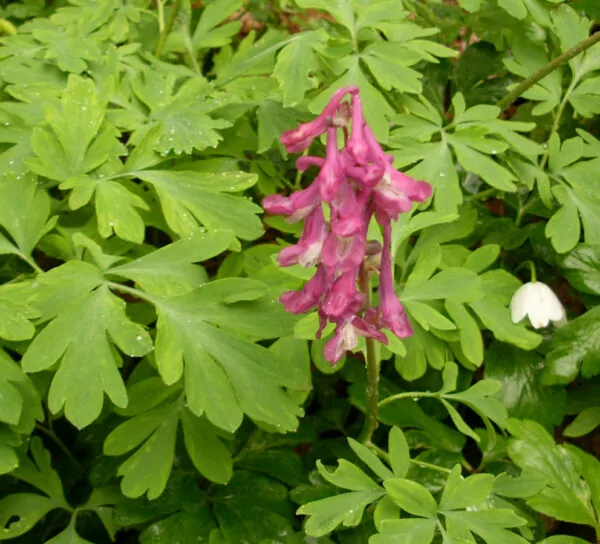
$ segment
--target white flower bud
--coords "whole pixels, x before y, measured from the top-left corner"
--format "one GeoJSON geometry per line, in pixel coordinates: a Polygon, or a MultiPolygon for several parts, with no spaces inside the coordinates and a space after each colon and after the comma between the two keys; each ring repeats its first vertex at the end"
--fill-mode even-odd
{"type": "Polygon", "coordinates": [[[534,328],[538,329],[548,326],[550,321],[560,325],[564,324],[566,320],[565,309],[555,294],[550,287],[543,283],[535,281],[535,282],[526,283],[517,290],[512,299],[510,304],[511,318],[514,323],[518,323],[527,315],[534,328]]]}

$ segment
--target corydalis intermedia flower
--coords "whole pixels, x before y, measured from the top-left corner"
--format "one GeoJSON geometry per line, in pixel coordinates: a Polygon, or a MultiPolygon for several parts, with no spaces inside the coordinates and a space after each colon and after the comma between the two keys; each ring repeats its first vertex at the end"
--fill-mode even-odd
{"type": "Polygon", "coordinates": [[[315,119],[283,134],[281,140],[288,152],[300,152],[309,148],[316,137],[326,134],[326,158],[306,156],[297,159],[297,169],[303,171],[315,166],[320,171],[311,185],[288,196],[272,195],[264,199],[263,205],[267,212],[286,216],[291,223],[305,219],[303,232],[297,244],[284,248],[277,257],[281,266],[299,264],[306,267],[318,266],[315,276],[299,291],[288,291],[279,300],[290,313],[302,313],[316,308],[320,319],[319,338],[327,322],[336,324],[335,334],[324,348],[325,358],[334,364],[347,352],[356,348],[359,336],[374,338],[385,344],[387,340],[381,329],[386,328],[401,338],[412,335],[412,328],[394,290],[391,244],[391,221],[411,209],[413,202],[423,202],[432,195],[430,184],[415,180],[393,168],[393,158],[384,152],[365,121],[357,87],[347,87],[336,92],[321,114],[315,119]],[[365,298],[357,286],[360,278],[367,270],[369,260],[373,263],[372,242],[366,240],[368,227],[373,215],[384,230],[380,259],[379,306],[365,309],[365,298]],[[338,149],[338,133],[343,130],[345,142],[343,149],[338,149]],[[329,206],[329,222],[323,215],[323,205],[329,206]],[[351,119],[351,134],[347,137],[347,125],[351,119]],[[350,102],[343,102],[350,94],[350,102]]]}

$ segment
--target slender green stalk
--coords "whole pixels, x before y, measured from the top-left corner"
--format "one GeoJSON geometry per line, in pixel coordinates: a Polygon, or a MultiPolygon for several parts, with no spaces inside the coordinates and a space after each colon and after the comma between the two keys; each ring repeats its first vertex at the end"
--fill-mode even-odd
{"type": "Polygon", "coordinates": [[[55,433],[54,431],[40,424],[36,424],[36,429],[50,438],[59,448],[73,463],[79,471],[83,470],[83,468],[79,462],[67,447],[62,441],[55,433]]]}
{"type": "MultiPolygon", "coordinates": [[[[410,459],[409,462],[417,466],[445,473],[452,473],[451,469],[430,463],[415,459],[410,459]]],[[[388,453],[371,442],[365,444],[370,448],[383,460],[390,466],[390,458],[388,453]]]]}
{"type": "Polygon", "coordinates": [[[115,282],[107,282],[108,287],[114,290],[126,293],[132,296],[150,303],[156,306],[157,299],[149,294],[134,288],[129,287],[115,282]]]}
{"type": "MultiPolygon", "coordinates": [[[[375,346],[375,339],[366,336],[367,397],[366,417],[358,440],[364,443],[369,443],[372,436],[378,425],[379,385],[379,366],[375,346]]],[[[371,291],[369,270],[363,265],[361,268],[359,280],[360,288],[365,298],[365,309],[370,309],[370,297],[371,291]]]]}
{"type": "Polygon", "coordinates": [[[44,273],[44,270],[36,263],[34,259],[27,255],[23,253],[19,253],[19,254],[23,259],[25,261],[35,270],[36,274],[40,274],[44,273]]]}
{"type": "Polygon", "coordinates": [[[155,51],[155,55],[159,60],[162,55],[166,40],[172,29],[177,16],[181,6],[181,0],[174,0],[172,7],[171,12],[167,21],[163,29],[160,33],[159,39],[155,51]]]}
{"type": "Polygon", "coordinates": [[[434,470],[440,472],[446,473],[448,474],[452,472],[452,470],[448,468],[415,459],[410,459],[410,463],[414,464],[423,468],[434,470]]]}
{"type": "Polygon", "coordinates": [[[498,102],[497,106],[503,110],[513,103],[519,97],[542,79],[567,62],[591,47],[600,41],[600,30],[588,38],[577,44],[572,48],[554,59],[532,75],[524,80],[498,102]]]}
{"type": "Polygon", "coordinates": [[[389,396],[380,402],[379,403],[379,407],[381,407],[398,400],[405,399],[428,398],[437,398],[441,396],[438,393],[428,392],[409,391],[389,396]]]}

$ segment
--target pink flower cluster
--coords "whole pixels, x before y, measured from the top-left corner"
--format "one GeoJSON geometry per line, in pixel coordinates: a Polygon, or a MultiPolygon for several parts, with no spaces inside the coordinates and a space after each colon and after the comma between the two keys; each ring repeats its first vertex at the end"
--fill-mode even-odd
{"type": "Polygon", "coordinates": [[[281,266],[301,265],[308,268],[318,265],[316,273],[302,290],[285,292],[280,299],[287,311],[297,314],[317,308],[320,319],[318,338],[329,321],[336,324],[335,336],[324,347],[325,358],[334,365],[348,351],[356,347],[359,334],[387,344],[387,339],[380,329],[387,328],[400,338],[412,335],[412,329],[403,308],[395,295],[391,257],[391,221],[411,209],[413,202],[422,202],[431,196],[432,190],[428,183],[416,181],[392,167],[393,157],[385,154],[365,121],[357,87],[347,87],[336,92],[321,114],[313,120],[281,135],[281,140],[288,152],[303,152],[320,135],[327,133],[326,158],[303,156],[297,160],[297,169],[303,171],[314,165],[320,172],[310,186],[289,196],[271,195],[264,199],[263,206],[267,212],[287,216],[288,222],[305,221],[303,232],[297,244],[284,248],[277,257],[281,266]],[[373,215],[383,228],[378,307],[364,309],[364,297],[356,286],[360,276],[365,270],[365,258],[372,252],[366,239],[368,226],[373,215]],[[338,149],[337,137],[340,129],[344,132],[345,144],[343,150],[338,149]],[[323,202],[329,206],[329,223],[324,219],[323,202]],[[351,132],[348,138],[347,125],[351,119],[351,132]],[[342,101],[349,93],[350,103],[342,101]]]}

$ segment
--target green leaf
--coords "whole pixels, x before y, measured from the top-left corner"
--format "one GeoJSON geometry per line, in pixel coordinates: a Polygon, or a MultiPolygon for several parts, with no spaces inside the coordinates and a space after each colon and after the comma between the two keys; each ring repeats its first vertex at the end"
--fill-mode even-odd
{"type": "Polygon", "coordinates": [[[258,124],[258,153],[263,153],[271,148],[274,142],[278,142],[280,136],[284,131],[292,129],[297,125],[296,119],[290,110],[285,108],[279,103],[265,100],[261,102],[257,110],[258,124]]]}
{"type": "Polygon", "coordinates": [[[158,193],[165,218],[170,228],[183,237],[190,236],[200,224],[211,230],[232,230],[236,236],[245,240],[252,240],[259,237],[263,232],[262,224],[255,215],[263,210],[256,205],[238,196],[227,194],[239,191],[253,185],[256,181],[256,175],[239,172],[211,173],[187,171],[146,170],[135,173],[137,177],[152,185],[158,193]]]}
{"type": "Polygon", "coordinates": [[[571,536],[556,535],[543,540],[537,544],[588,544],[588,542],[581,539],[577,537],[571,536]]]}
{"type": "Polygon", "coordinates": [[[6,496],[0,500],[0,523],[3,528],[2,540],[18,537],[28,531],[50,511],[58,508],[66,510],[71,510],[65,499],[61,481],[58,475],[51,466],[50,459],[50,453],[45,449],[39,437],[33,437],[30,446],[31,458],[23,455],[20,460],[19,467],[13,471],[12,476],[42,491],[46,496],[30,493],[18,493],[6,496]]]}
{"type": "Polygon", "coordinates": [[[370,491],[356,491],[330,497],[305,504],[298,509],[297,514],[310,516],[305,524],[304,529],[309,536],[319,537],[328,534],[341,524],[345,527],[352,527],[358,525],[361,521],[364,509],[383,495],[383,490],[379,491],[372,490],[370,491]]]}
{"type": "Polygon", "coordinates": [[[437,514],[437,505],[433,497],[426,488],[414,481],[397,478],[385,481],[384,485],[389,495],[396,504],[403,510],[413,515],[428,518],[436,518],[437,514]]]}
{"type": "Polygon", "coordinates": [[[118,132],[114,128],[103,125],[107,102],[111,93],[112,79],[107,79],[103,88],[97,91],[93,81],[76,75],[72,75],[68,77],[67,87],[61,98],[61,110],[54,105],[46,107],[45,118],[51,129],[37,128],[33,131],[32,144],[33,150],[37,156],[28,160],[27,164],[35,173],[63,182],[74,176],[84,174],[97,168],[110,157],[114,160],[124,149],[117,139],[118,132]]]}
{"type": "Polygon", "coordinates": [[[216,147],[223,137],[216,131],[231,126],[229,121],[208,114],[223,106],[225,98],[232,101],[233,97],[214,94],[209,84],[201,77],[189,79],[174,92],[175,78],[172,74],[164,76],[154,70],[148,70],[141,73],[132,83],[133,90],[138,98],[147,105],[150,111],[147,118],[140,116],[138,120],[138,128],[132,138],[134,143],[140,142],[147,133],[155,127],[159,127],[154,146],[155,150],[164,155],[172,151],[178,154],[184,153],[191,154],[194,150],[201,151],[209,147],[216,147]]]}
{"type": "Polygon", "coordinates": [[[30,175],[18,175],[6,174],[0,182],[0,225],[4,228],[11,238],[12,242],[7,241],[0,233],[0,253],[15,253],[31,263],[30,254],[41,238],[54,227],[56,222],[55,218],[48,220],[50,213],[50,200],[46,192],[38,188],[36,178],[30,175]]]}
{"type": "Polygon", "coordinates": [[[242,4],[242,0],[218,0],[207,5],[203,11],[192,38],[194,52],[202,48],[210,47],[214,48],[226,45],[239,30],[240,24],[238,21],[232,21],[219,26],[220,23],[227,20],[229,16],[238,10],[242,4]]]}
{"type": "Polygon", "coordinates": [[[0,337],[10,341],[16,341],[25,340],[31,338],[35,332],[35,328],[29,320],[39,315],[28,303],[28,299],[31,293],[31,289],[21,284],[5,284],[0,287],[0,337]]]}
{"type": "MultiPolygon", "coordinates": [[[[118,368],[121,363],[121,358],[112,346],[109,338],[126,354],[133,357],[140,357],[152,350],[152,342],[144,328],[130,321],[125,314],[125,302],[111,293],[105,285],[101,285],[96,290],[85,292],[57,312],[56,318],[37,335],[23,357],[22,366],[26,372],[40,372],[61,361],[50,385],[48,402],[51,412],[57,413],[64,408],[66,418],[79,428],[89,425],[100,415],[105,391],[117,406],[124,407],[127,403],[127,394],[118,368]],[[87,361],[85,366],[80,365],[82,360],[87,361]]],[[[53,290],[51,283],[60,273],[59,269],[55,269],[46,277],[40,277],[40,283],[49,283],[39,291],[42,299],[51,295],[53,290]]]]}
{"type": "Polygon", "coordinates": [[[600,307],[596,307],[577,318],[558,330],[553,337],[551,345],[551,351],[547,354],[544,377],[544,384],[568,384],[576,377],[581,367],[583,373],[587,377],[597,373],[594,369],[597,365],[600,342],[600,307]]]}
{"type": "Polygon", "coordinates": [[[509,528],[514,528],[522,526],[527,523],[525,519],[519,517],[513,510],[500,508],[490,510],[458,511],[444,512],[447,522],[451,522],[456,526],[463,527],[479,536],[488,544],[524,544],[528,541],[520,536],[507,530],[509,528]]]}
{"type": "Polygon", "coordinates": [[[175,442],[178,424],[178,414],[175,407],[171,405],[166,406],[145,412],[121,424],[108,435],[104,445],[104,454],[109,455],[123,455],[143,443],[140,448],[119,467],[118,474],[124,476],[121,485],[122,493],[128,497],[136,498],[147,492],[148,499],[155,499],[164,491],[172,469],[175,450],[175,442]]]}
{"type": "Polygon", "coordinates": [[[152,294],[163,297],[177,296],[189,292],[205,283],[207,276],[206,272],[200,267],[194,264],[207,260],[227,250],[233,240],[232,231],[218,231],[204,232],[198,229],[188,237],[163,247],[135,260],[110,268],[107,273],[114,274],[134,281],[146,291],[152,294]]]}
{"type": "Polygon", "coordinates": [[[458,162],[468,171],[472,172],[478,175],[491,186],[500,190],[510,192],[516,191],[516,185],[512,182],[517,180],[511,172],[483,154],[469,146],[464,144],[456,135],[448,135],[447,137],[453,148],[456,154],[458,162]]]}
{"type": "Polygon", "coordinates": [[[390,461],[394,475],[398,478],[405,478],[409,468],[410,458],[410,453],[408,444],[404,434],[400,428],[395,426],[390,430],[389,437],[389,455],[390,461]]]}
{"type": "Polygon", "coordinates": [[[458,464],[453,469],[449,477],[441,497],[439,506],[440,510],[455,510],[468,508],[477,506],[486,500],[492,491],[494,477],[489,474],[476,474],[464,479],[461,474],[461,469],[458,464]]]}
{"type": "Polygon", "coordinates": [[[555,444],[551,436],[537,423],[530,421],[520,422],[514,419],[509,422],[509,430],[515,438],[508,442],[508,451],[511,459],[522,469],[538,475],[545,479],[547,485],[538,495],[527,501],[528,505],[535,510],[549,516],[574,523],[595,525],[595,516],[590,502],[591,494],[588,485],[582,480],[575,464],[564,448],[555,444]]]}
{"type": "Polygon", "coordinates": [[[377,491],[381,489],[374,481],[355,465],[343,459],[338,459],[338,466],[333,473],[328,472],[321,462],[317,460],[317,467],[322,477],[330,483],[338,487],[354,491],[377,491]]]}
{"type": "Polygon", "coordinates": [[[393,477],[394,475],[368,447],[351,438],[348,438],[349,445],[359,458],[382,480],[393,477]]]}
{"type": "Polygon", "coordinates": [[[563,253],[570,250],[576,245],[580,238],[580,223],[577,205],[574,200],[570,197],[571,194],[568,189],[562,186],[553,187],[553,193],[556,198],[563,206],[555,213],[547,223],[545,231],[547,237],[551,239],[553,246],[558,253],[563,253]]]}
{"type": "Polygon", "coordinates": [[[238,302],[227,303],[227,299],[237,290],[242,293],[262,285],[252,280],[236,279],[222,279],[181,296],[158,302],[158,315],[156,350],[156,362],[162,377],[167,384],[174,384],[184,373],[186,395],[191,411],[198,415],[205,413],[208,419],[218,427],[233,431],[240,425],[243,411],[256,420],[275,425],[278,429],[291,431],[297,427],[297,416],[303,412],[283,387],[302,390],[307,387],[305,374],[302,368],[282,364],[279,358],[268,350],[241,337],[240,333],[266,339],[290,333],[293,322],[279,306],[261,299],[252,302],[237,298],[238,302]]]}
{"type": "Polygon", "coordinates": [[[213,511],[222,532],[225,536],[225,542],[259,542],[276,540],[293,533],[292,524],[294,522],[293,511],[287,495],[287,489],[281,484],[272,479],[243,470],[237,470],[234,476],[227,486],[220,486],[212,495],[213,511]]]}
{"type": "Polygon", "coordinates": [[[564,435],[568,437],[580,437],[589,433],[600,425],[600,406],[594,406],[585,409],[567,426],[563,432],[564,435]]]}
{"type": "Polygon", "coordinates": [[[368,539],[370,544],[430,544],[433,539],[436,528],[436,521],[427,519],[403,519],[399,520],[384,520],[381,525],[380,533],[368,539]]]}
{"type": "Polygon", "coordinates": [[[315,64],[314,49],[324,42],[327,36],[318,31],[301,32],[298,38],[282,48],[278,55],[276,64],[272,74],[277,80],[284,98],[283,105],[287,107],[295,105],[303,99],[306,92],[312,88],[313,84],[308,75],[314,68],[315,64]]]}
{"type": "Polygon", "coordinates": [[[562,259],[561,264],[565,269],[565,275],[571,285],[572,285],[579,291],[596,295],[600,295],[600,245],[580,244],[566,256],[562,259]]]}
{"type": "Polygon", "coordinates": [[[480,290],[480,280],[478,276],[472,272],[463,268],[456,267],[443,270],[438,273],[430,279],[416,286],[407,285],[403,291],[401,297],[401,301],[446,299],[451,299],[457,302],[462,302],[473,301],[481,298],[482,294],[480,290]]]}
{"type": "Polygon", "coordinates": [[[539,493],[546,485],[545,477],[535,472],[524,470],[519,477],[513,477],[507,473],[503,473],[497,476],[494,481],[494,493],[511,498],[529,498],[539,493]]]}
{"type": "Polygon", "coordinates": [[[560,424],[563,420],[565,407],[565,395],[562,389],[542,385],[540,369],[541,364],[540,357],[531,352],[527,352],[511,346],[494,342],[486,352],[485,377],[499,381],[503,385],[497,396],[507,409],[510,416],[522,419],[531,419],[547,427],[560,424]]]}
{"type": "Polygon", "coordinates": [[[48,540],[46,544],[94,544],[80,537],[76,531],[75,524],[76,520],[76,516],[73,516],[69,525],[66,529],[56,536],[50,540],[48,540]]]}
{"type": "Polygon", "coordinates": [[[483,340],[477,323],[465,307],[465,306],[454,300],[446,300],[445,306],[450,316],[458,328],[462,350],[469,361],[478,366],[483,362],[483,340]]]}
{"type": "Polygon", "coordinates": [[[225,483],[230,480],[233,472],[233,466],[230,452],[218,438],[213,427],[202,418],[195,417],[189,411],[183,411],[182,416],[183,431],[186,448],[194,465],[200,473],[216,483],[225,483]]]}
{"type": "Polygon", "coordinates": [[[494,395],[502,388],[500,382],[489,379],[485,379],[477,382],[466,390],[456,393],[445,394],[444,398],[461,402],[465,404],[480,414],[490,419],[502,428],[506,427],[507,410],[504,406],[494,395]]]}
{"type": "Polygon", "coordinates": [[[35,494],[27,493],[18,493],[7,496],[0,500],[0,523],[4,529],[2,539],[14,538],[24,534],[34,527],[47,513],[58,507],[52,499],[35,494]]]}

